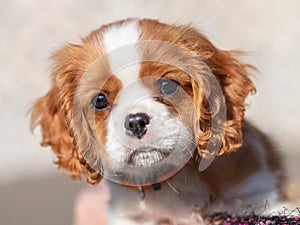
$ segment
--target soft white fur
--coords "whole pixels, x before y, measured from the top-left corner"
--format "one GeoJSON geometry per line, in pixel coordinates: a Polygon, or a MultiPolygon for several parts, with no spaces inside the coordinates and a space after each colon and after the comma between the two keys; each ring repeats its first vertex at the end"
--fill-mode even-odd
{"type": "Polygon", "coordinates": [[[103,35],[103,41],[107,56],[109,61],[111,72],[121,80],[124,87],[127,87],[132,82],[137,80],[140,68],[140,54],[137,49],[137,41],[138,43],[140,33],[138,29],[138,20],[133,20],[122,25],[114,25],[108,28],[108,29],[103,35]]]}

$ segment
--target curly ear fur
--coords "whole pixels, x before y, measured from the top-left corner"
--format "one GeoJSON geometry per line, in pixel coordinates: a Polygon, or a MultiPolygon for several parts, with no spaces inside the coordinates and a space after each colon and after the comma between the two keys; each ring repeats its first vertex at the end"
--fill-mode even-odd
{"type": "Polygon", "coordinates": [[[248,64],[243,63],[237,59],[238,52],[230,51],[218,51],[210,60],[212,70],[214,74],[215,74],[219,81],[225,97],[225,101],[227,108],[227,119],[225,129],[225,134],[223,138],[223,146],[219,153],[220,156],[225,153],[229,153],[234,151],[241,147],[243,143],[242,134],[242,128],[244,119],[245,103],[245,99],[249,93],[254,93],[256,90],[254,85],[247,75],[249,69],[254,69],[254,67],[248,64]]]}
{"type": "Polygon", "coordinates": [[[76,180],[81,180],[81,175],[85,175],[88,183],[93,184],[97,183],[101,180],[101,176],[90,167],[85,161],[81,155],[76,142],[71,125],[72,124],[74,92],[79,79],[85,68],[83,66],[81,57],[83,57],[82,50],[82,46],[76,45],[69,45],[64,48],[54,53],[53,57],[54,61],[52,76],[51,87],[49,91],[46,95],[35,102],[31,109],[31,129],[34,130],[34,128],[40,125],[42,133],[42,146],[50,146],[57,157],[56,163],[60,171],[65,172],[76,180]]]}
{"type": "MultiPolygon", "coordinates": [[[[224,134],[212,137],[211,123],[212,119],[212,112],[208,103],[209,96],[205,96],[202,89],[199,85],[202,81],[196,83],[192,81],[194,100],[197,112],[201,134],[198,139],[198,148],[200,156],[207,157],[211,154],[207,149],[208,140],[214,137],[216,142],[220,141],[222,145],[218,155],[226,154],[236,150],[242,146],[242,127],[244,118],[245,104],[245,99],[250,92],[255,92],[255,86],[249,78],[247,74],[249,69],[255,69],[253,66],[240,62],[237,57],[240,52],[232,51],[223,51],[218,49],[205,37],[193,28],[187,27],[181,27],[183,36],[189,40],[184,44],[207,64],[219,83],[225,98],[226,110],[226,120],[224,126],[224,134]]],[[[211,95],[214,91],[214,90],[210,91],[211,95]]],[[[213,112],[215,114],[218,112],[213,112]]]]}

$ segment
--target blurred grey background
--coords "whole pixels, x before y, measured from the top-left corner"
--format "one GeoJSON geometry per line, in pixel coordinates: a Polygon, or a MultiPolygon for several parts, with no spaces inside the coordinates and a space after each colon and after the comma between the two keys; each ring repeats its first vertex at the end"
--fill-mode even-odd
{"type": "Polygon", "coordinates": [[[0,0],[0,142],[0,225],[72,225],[73,205],[78,192],[87,185],[73,182],[67,177],[59,174],[52,162],[54,158],[49,149],[42,149],[39,145],[40,138],[38,133],[34,136],[29,132],[27,111],[34,99],[44,94],[49,86],[49,57],[51,52],[67,42],[79,42],[80,37],[106,23],[129,17],[143,17],[156,18],[166,22],[187,23],[191,22],[203,32],[219,47],[225,49],[239,49],[247,52],[245,60],[255,65],[261,73],[254,78],[258,91],[256,95],[250,98],[247,117],[272,136],[285,156],[289,175],[295,183],[299,182],[300,138],[300,87],[300,1],[294,0],[279,1],[269,0],[262,1],[248,0],[241,1],[235,0],[160,0],[128,0],[124,1],[108,0],[91,0],[83,1],[61,0],[0,0]]]}

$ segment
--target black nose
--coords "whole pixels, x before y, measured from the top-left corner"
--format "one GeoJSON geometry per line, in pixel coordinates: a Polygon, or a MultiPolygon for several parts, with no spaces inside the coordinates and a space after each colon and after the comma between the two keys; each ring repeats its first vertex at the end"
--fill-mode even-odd
{"type": "Polygon", "coordinates": [[[139,139],[143,137],[147,131],[147,126],[145,125],[148,125],[150,121],[150,117],[147,114],[143,113],[137,113],[135,114],[130,114],[126,117],[124,125],[126,130],[127,134],[138,137],[139,139]]]}

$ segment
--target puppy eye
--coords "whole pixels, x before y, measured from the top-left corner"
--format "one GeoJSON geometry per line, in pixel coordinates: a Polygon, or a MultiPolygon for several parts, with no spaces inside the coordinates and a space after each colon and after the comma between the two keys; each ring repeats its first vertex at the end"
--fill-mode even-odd
{"type": "Polygon", "coordinates": [[[171,80],[163,79],[159,81],[160,91],[162,94],[166,95],[170,95],[174,94],[178,91],[179,85],[177,82],[171,80]]]}
{"type": "Polygon", "coordinates": [[[97,111],[105,109],[109,104],[106,97],[104,93],[99,93],[99,94],[93,97],[91,101],[91,105],[93,109],[97,111]]]}

